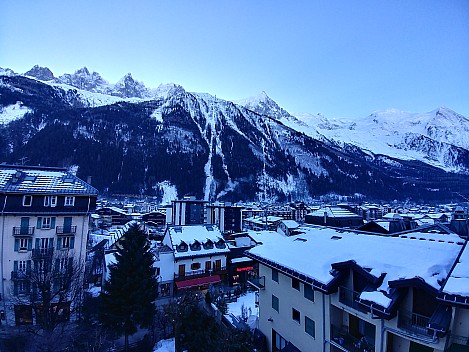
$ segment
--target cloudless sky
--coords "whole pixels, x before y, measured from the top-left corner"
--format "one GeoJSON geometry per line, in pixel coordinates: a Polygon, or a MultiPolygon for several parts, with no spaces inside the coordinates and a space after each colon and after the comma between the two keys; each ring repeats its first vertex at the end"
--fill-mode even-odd
{"type": "Polygon", "coordinates": [[[425,112],[444,106],[469,117],[469,0],[356,0],[306,0],[302,1],[252,0],[72,0],[2,0],[0,4],[0,67],[10,68],[19,73],[24,73],[36,64],[49,67],[56,76],[73,72],[84,66],[99,73],[112,84],[129,72],[152,89],[162,83],[180,83],[187,91],[206,92],[228,100],[235,100],[265,92],[289,112],[321,113],[328,117],[358,117],[368,115],[374,111],[392,108],[415,112],[425,112]]]}

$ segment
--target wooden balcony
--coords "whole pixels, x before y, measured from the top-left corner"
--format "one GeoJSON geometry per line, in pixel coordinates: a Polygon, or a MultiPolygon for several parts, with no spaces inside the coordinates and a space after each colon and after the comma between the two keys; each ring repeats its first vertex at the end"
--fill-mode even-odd
{"type": "Polygon", "coordinates": [[[227,273],[226,267],[221,267],[211,270],[206,270],[202,269],[200,270],[192,270],[188,272],[185,272],[184,275],[178,274],[174,274],[175,281],[185,280],[189,278],[196,278],[203,277],[211,275],[222,275],[227,273]]]}
{"type": "Polygon", "coordinates": [[[33,236],[35,227],[13,227],[13,236],[33,236]]]}
{"type": "Polygon", "coordinates": [[[77,226],[75,225],[71,226],[57,226],[56,229],[56,234],[59,235],[75,235],[77,231],[77,226]]]}

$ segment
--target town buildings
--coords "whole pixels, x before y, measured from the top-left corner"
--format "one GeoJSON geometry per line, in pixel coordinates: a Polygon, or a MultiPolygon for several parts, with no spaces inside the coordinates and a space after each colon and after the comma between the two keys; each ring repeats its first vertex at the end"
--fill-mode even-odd
{"type": "Polygon", "coordinates": [[[259,263],[259,277],[251,282],[259,289],[259,329],[267,338],[269,351],[387,351],[392,352],[437,351],[464,351],[458,347],[469,342],[469,267],[466,261],[468,251],[465,240],[442,227],[422,232],[416,231],[394,236],[382,236],[318,226],[303,226],[301,235],[279,238],[274,241],[267,241],[247,252],[248,256],[259,263]]]}
{"type": "MultiPolygon", "coordinates": [[[[0,269],[2,277],[0,285],[2,318],[6,325],[33,324],[39,317],[38,304],[41,300],[37,279],[46,277],[47,273],[53,273],[52,291],[64,275],[74,275],[78,271],[84,269],[89,221],[90,215],[96,208],[97,190],[64,169],[54,168],[29,167],[0,165],[1,238],[0,269]]],[[[66,295],[61,295],[60,309],[64,312],[63,319],[68,319],[71,303],[66,295]]]]}

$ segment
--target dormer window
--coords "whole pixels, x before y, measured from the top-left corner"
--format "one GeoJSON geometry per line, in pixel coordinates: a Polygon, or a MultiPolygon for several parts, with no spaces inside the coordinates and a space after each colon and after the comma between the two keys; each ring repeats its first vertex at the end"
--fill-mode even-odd
{"type": "Polygon", "coordinates": [[[220,241],[217,241],[215,245],[216,245],[216,248],[221,249],[227,248],[226,247],[226,245],[224,241],[222,240],[218,240],[220,241]]]}
{"type": "Polygon", "coordinates": [[[203,244],[204,249],[213,249],[213,242],[210,240],[209,240],[203,244]]]}
{"type": "Polygon", "coordinates": [[[183,242],[177,246],[177,251],[180,252],[186,252],[188,249],[188,247],[186,243],[183,242]]]}
{"type": "Polygon", "coordinates": [[[44,199],[44,206],[47,207],[55,207],[57,204],[57,196],[45,196],[44,199]]]}
{"type": "Polygon", "coordinates": [[[24,195],[23,198],[23,206],[27,206],[28,207],[32,206],[32,195],[24,195]]]}
{"type": "Polygon", "coordinates": [[[190,245],[191,252],[192,251],[197,251],[201,249],[201,246],[199,242],[197,241],[196,241],[190,245]]]}
{"type": "Polygon", "coordinates": [[[75,197],[73,196],[66,196],[65,199],[64,205],[67,206],[74,206],[75,197]]]}

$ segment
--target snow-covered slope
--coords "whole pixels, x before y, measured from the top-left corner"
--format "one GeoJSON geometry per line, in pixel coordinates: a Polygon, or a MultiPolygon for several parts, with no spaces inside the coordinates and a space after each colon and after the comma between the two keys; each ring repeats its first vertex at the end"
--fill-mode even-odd
{"type": "Polygon", "coordinates": [[[381,154],[404,160],[419,160],[431,165],[439,167],[452,172],[468,172],[467,168],[460,165],[458,158],[461,149],[469,150],[469,119],[447,108],[442,108],[426,113],[410,113],[393,109],[374,113],[364,118],[351,121],[334,119],[326,119],[323,115],[294,114],[302,123],[292,127],[318,139],[318,134],[339,144],[351,144],[375,154],[381,154]]]}

